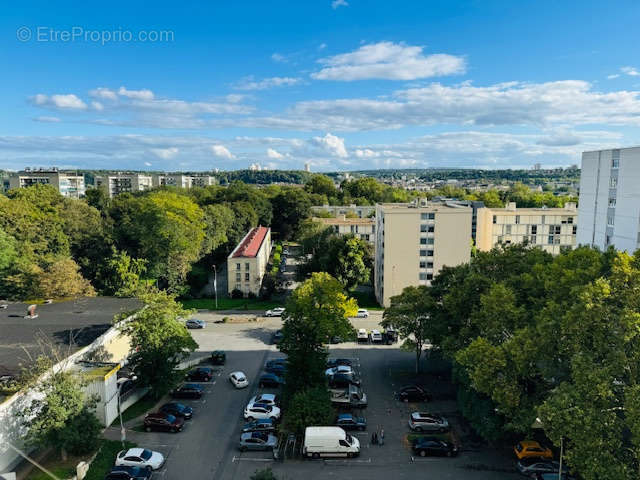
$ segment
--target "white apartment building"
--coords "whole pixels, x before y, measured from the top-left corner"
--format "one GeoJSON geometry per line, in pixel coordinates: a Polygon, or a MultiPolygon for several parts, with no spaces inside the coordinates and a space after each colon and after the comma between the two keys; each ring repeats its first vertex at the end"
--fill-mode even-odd
{"type": "Polygon", "coordinates": [[[265,274],[271,250],[271,233],[270,228],[259,226],[250,230],[247,234],[231,253],[228,257],[227,262],[228,295],[232,295],[233,290],[240,290],[245,297],[252,294],[257,296],[260,292],[263,278],[265,274]]]}
{"type": "Polygon", "coordinates": [[[215,178],[207,175],[196,175],[174,174],[153,174],[153,187],[166,186],[171,186],[181,188],[203,187],[213,185],[215,185],[215,178]]]}
{"type": "Polygon", "coordinates": [[[526,243],[539,247],[548,252],[555,255],[560,253],[562,249],[567,248],[573,249],[576,245],[576,237],[578,225],[578,211],[575,203],[567,203],[564,208],[517,208],[516,203],[512,202],[504,208],[480,208],[477,212],[477,222],[476,245],[479,251],[488,251],[500,244],[506,245],[520,243],[526,243]]]}
{"type": "Polygon", "coordinates": [[[431,203],[423,200],[408,204],[376,204],[376,245],[374,283],[376,297],[379,303],[386,307],[390,305],[390,298],[401,293],[404,288],[409,286],[430,285],[431,281],[444,266],[454,266],[469,262],[471,249],[472,208],[452,203],[431,203]]]}
{"type": "Polygon", "coordinates": [[[334,217],[337,217],[342,215],[355,216],[361,218],[371,217],[376,211],[376,206],[358,206],[354,204],[350,205],[336,206],[325,205],[319,206],[312,206],[311,209],[312,213],[317,214],[322,214],[327,213],[334,217]]]}
{"type": "Polygon", "coordinates": [[[640,147],[583,152],[579,195],[577,243],[583,245],[590,245],[604,250],[610,246],[632,253],[640,247],[640,147]]]}
{"type": "Polygon", "coordinates": [[[134,173],[120,173],[112,175],[95,176],[95,184],[97,188],[105,188],[111,198],[121,193],[130,193],[148,190],[153,187],[153,178],[149,175],[134,173]]]}
{"type": "Polygon", "coordinates": [[[23,188],[38,184],[53,185],[64,197],[78,198],[85,195],[85,180],[83,174],[59,172],[57,168],[43,169],[31,169],[27,168],[24,170],[10,175],[9,180],[9,189],[23,188]]]}
{"type": "Polygon", "coordinates": [[[334,218],[322,218],[314,217],[313,221],[321,223],[332,229],[336,233],[340,235],[353,235],[372,244],[375,244],[375,218],[348,218],[344,215],[334,218]]]}

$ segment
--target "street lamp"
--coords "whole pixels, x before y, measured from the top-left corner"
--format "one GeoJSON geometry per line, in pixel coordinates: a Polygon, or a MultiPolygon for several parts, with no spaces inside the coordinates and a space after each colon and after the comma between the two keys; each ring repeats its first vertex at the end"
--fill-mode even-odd
{"type": "Polygon", "coordinates": [[[218,304],[217,285],[217,271],[216,266],[217,265],[213,264],[214,274],[214,285],[215,299],[215,303],[216,311],[218,308],[218,304]]]}

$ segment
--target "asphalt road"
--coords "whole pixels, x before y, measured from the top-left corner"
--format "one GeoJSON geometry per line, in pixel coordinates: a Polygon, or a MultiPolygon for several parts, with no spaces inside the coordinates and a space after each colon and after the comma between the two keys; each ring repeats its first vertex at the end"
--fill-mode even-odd
{"type": "MultiPolygon", "coordinates": [[[[266,361],[281,355],[270,342],[271,335],[281,324],[280,319],[265,319],[257,322],[215,324],[221,315],[202,313],[197,316],[207,321],[207,329],[192,332],[202,351],[221,349],[227,350],[227,364],[219,371],[214,383],[207,384],[205,397],[199,401],[184,400],[195,409],[194,419],[188,422],[184,431],[176,434],[139,432],[131,429],[139,420],[128,423],[127,437],[142,446],[163,452],[168,457],[165,467],[156,474],[157,478],[172,480],[192,479],[207,480],[246,480],[258,469],[271,466],[280,478],[313,480],[339,476],[351,479],[385,479],[392,475],[397,478],[415,478],[489,480],[516,479],[517,475],[493,470],[473,470],[469,466],[488,465],[499,470],[513,468],[513,461],[506,455],[486,449],[463,451],[458,458],[412,458],[405,437],[408,432],[407,422],[410,412],[420,408],[445,413],[455,410],[455,403],[450,400],[437,400],[428,405],[409,405],[396,402],[392,392],[406,381],[413,366],[413,355],[399,350],[396,346],[376,346],[347,343],[330,347],[333,355],[357,359],[360,365],[363,388],[369,399],[369,406],[364,413],[368,421],[368,431],[358,435],[363,447],[359,458],[348,460],[289,460],[275,463],[270,452],[238,452],[237,445],[241,426],[244,422],[242,411],[250,397],[260,390],[253,383],[245,390],[236,390],[228,380],[228,373],[237,370],[245,372],[250,380],[256,379],[266,361]],[[378,427],[385,428],[385,446],[370,446],[370,434],[378,427]]],[[[355,328],[374,328],[379,319],[377,313],[368,319],[353,319],[355,328]]],[[[110,438],[119,438],[118,428],[114,426],[109,432],[110,438]]]]}

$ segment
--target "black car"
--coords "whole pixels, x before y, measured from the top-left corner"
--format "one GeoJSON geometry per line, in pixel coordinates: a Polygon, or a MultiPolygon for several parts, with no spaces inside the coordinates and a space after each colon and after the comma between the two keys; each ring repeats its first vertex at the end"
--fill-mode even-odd
{"type": "Polygon", "coordinates": [[[198,367],[191,370],[186,374],[186,378],[191,381],[208,382],[213,378],[213,369],[206,367],[198,367]]]}
{"type": "Polygon", "coordinates": [[[273,388],[277,388],[285,383],[283,378],[273,373],[265,373],[260,376],[259,381],[259,386],[262,388],[268,387],[273,388]]]}
{"type": "Polygon", "coordinates": [[[353,364],[352,360],[344,358],[336,358],[334,359],[329,359],[327,362],[327,368],[332,368],[340,365],[345,366],[353,366],[353,364]]]}
{"type": "MultiPolygon", "coordinates": [[[[528,476],[539,473],[555,473],[557,479],[557,473],[559,472],[560,466],[559,462],[551,460],[539,458],[523,458],[517,462],[516,467],[519,473],[528,476]]],[[[568,473],[568,469],[563,464],[563,473],[568,473]]]]}
{"type": "Polygon", "coordinates": [[[133,466],[113,466],[110,471],[104,478],[104,480],[147,480],[151,478],[152,474],[152,470],[149,468],[145,468],[133,466]]]}
{"type": "Polygon", "coordinates": [[[357,417],[351,414],[344,413],[339,415],[336,422],[336,426],[343,428],[345,430],[357,430],[364,431],[367,425],[365,417],[357,417]]]}
{"type": "Polygon", "coordinates": [[[264,432],[271,433],[275,431],[275,425],[273,419],[268,418],[266,419],[262,419],[254,420],[250,422],[244,424],[242,428],[242,433],[253,432],[264,432]]]}
{"type": "Polygon", "coordinates": [[[193,398],[197,399],[201,398],[204,392],[204,388],[200,385],[187,383],[180,386],[172,391],[171,394],[174,398],[193,398]]]}
{"type": "Polygon", "coordinates": [[[226,361],[226,353],[223,351],[216,350],[218,351],[213,351],[211,355],[211,360],[212,364],[217,365],[224,365],[226,361]]]}
{"type": "Polygon", "coordinates": [[[186,419],[192,419],[193,411],[192,407],[187,406],[183,404],[175,402],[171,402],[163,405],[159,410],[159,412],[172,415],[186,419]]]}
{"type": "Polygon", "coordinates": [[[361,382],[359,379],[353,376],[342,374],[336,374],[328,377],[328,383],[330,388],[347,388],[351,385],[359,386],[361,382]]]}
{"type": "Polygon", "coordinates": [[[423,457],[428,456],[455,456],[459,453],[457,447],[453,444],[435,437],[421,437],[414,440],[412,447],[413,452],[418,455],[423,457]]]}
{"type": "Polygon", "coordinates": [[[408,385],[399,389],[396,393],[397,398],[402,401],[407,402],[418,402],[429,401],[432,399],[432,395],[427,391],[423,388],[417,385],[408,385]]]}

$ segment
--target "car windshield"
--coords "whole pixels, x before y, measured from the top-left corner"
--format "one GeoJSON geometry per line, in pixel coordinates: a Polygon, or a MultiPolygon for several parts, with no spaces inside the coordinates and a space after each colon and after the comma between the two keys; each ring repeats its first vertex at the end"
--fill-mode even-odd
{"type": "Polygon", "coordinates": [[[149,460],[151,458],[152,454],[152,453],[150,450],[144,449],[141,454],[141,458],[145,460],[149,460]]]}
{"type": "Polygon", "coordinates": [[[348,442],[348,443],[352,445],[353,443],[353,438],[350,436],[352,435],[346,434],[346,439],[348,442]]]}
{"type": "Polygon", "coordinates": [[[176,417],[172,415],[167,415],[166,418],[167,421],[171,423],[174,423],[176,421],[176,417]]]}

